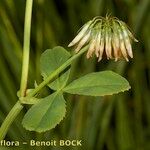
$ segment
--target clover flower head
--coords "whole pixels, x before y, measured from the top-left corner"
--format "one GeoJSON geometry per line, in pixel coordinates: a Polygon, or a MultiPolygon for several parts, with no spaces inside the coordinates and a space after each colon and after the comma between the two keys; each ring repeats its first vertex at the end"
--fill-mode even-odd
{"type": "Polygon", "coordinates": [[[94,53],[98,59],[99,62],[102,58],[104,54],[106,55],[107,59],[115,59],[115,61],[123,57],[127,62],[129,57],[133,58],[133,55],[131,43],[132,40],[136,42],[138,42],[134,37],[132,33],[125,23],[117,18],[115,17],[110,17],[106,16],[106,18],[98,16],[93,19],[89,21],[82,27],[77,35],[67,47],[76,46],[75,52],[78,53],[81,49],[84,46],[88,44],[89,46],[86,57],[88,58],[92,57],[94,53]]]}

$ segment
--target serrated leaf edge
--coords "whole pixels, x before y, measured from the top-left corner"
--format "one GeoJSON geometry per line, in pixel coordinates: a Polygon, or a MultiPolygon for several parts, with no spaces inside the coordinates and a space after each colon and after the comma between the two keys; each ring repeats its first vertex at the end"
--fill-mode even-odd
{"type": "MultiPolygon", "coordinates": [[[[34,130],[25,126],[22,122],[22,125],[26,130],[28,130],[28,131],[35,131],[35,132],[42,133],[42,132],[45,132],[50,130],[56,127],[58,124],[60,124],[60,122],[65,118],[66,114],[67,111],[66,111],[66,101],[65,101],[65,98],[64,101],[65,103],[64,104],[65,104],[65,112],[64,112],[64,115],[55,126],[52,126],[51,128],[48,129],[42,130],[41,131],[40,130],[34,130]]],[[[63,93],[62,96],[63,96],[63,93]]],[[[64,98],[64,97],[63,98],[64,98]]]]}
{"type": "Polygon", "coordinates": [[[130,84],[128,88],[125,88],[119,91],[115,91],[117,92],[107,94],[95,95],[81,94],[73,93],[66,91],[68,90],[65,91],[65,88],[63,91],[67,93],[77,95],[91,96],[97,97],[100,96],[109,96],[117,94],[122,92],[129,91],[131,88],[130,84]]]}

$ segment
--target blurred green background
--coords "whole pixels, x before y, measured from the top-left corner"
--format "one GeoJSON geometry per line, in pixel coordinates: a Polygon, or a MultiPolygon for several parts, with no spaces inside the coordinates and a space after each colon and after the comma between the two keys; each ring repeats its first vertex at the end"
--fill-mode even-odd
{"type": "MultiPolygon", "coordinates": [[[[21,125],[21,121],[28,107],[24,108],[11,127],[7,135],[6,140],[12,140],[27,141],[31,139],[40,140],[46,140],[73,139],[82,140],[83,146],[79,147],[33,147],[25,146],[19,149],[33,149],[37,150],[58,149],[65,149],[100,150],[150,150],[150,1],[148,0],[34,0],[33,9],[31,43],[30,68],[29,81],[29,88],[32,88],[35,80],[39,83],[42,81],[40,74],[39,65],[40,56],[43,51],[58,45],[64,46],[67,50],[72,52],[72,50],[66,47],[73,38],[80,27],[89,20],[98,15],[105,16],[107,12],[126,22],[132,30],[139,43],[134,43],[133,48],[134,58],[128,63],[124,61],[113,62],[115,61],[102,60],[99,64],[96,59],[86,60],[84,56],[81,57],[73,63],[70,79],[71,80],[89,72],[105,70],[112,70],[122,75],[129,81],[132,88],[130,91],[113,96],[97,97],[88,97],[73,95],[65,95],[67,102],[67,111],[66,116],[62,122],[53,130],[40,134],[33,132],[26,131],[21,125]]],[[[2,122],[17,100],[16,93],[20,86],[20,82],[22,55],[23,36],[25,4],[25,0],[0,0],[0,124],[2,122]]],[[[51,91],[46,90],[45,94],[51,91]]],[[[4,149],[1,146],[0,150],[4,149]]],[[[11,149],[17,149],[15,147],[11,149]]]]}

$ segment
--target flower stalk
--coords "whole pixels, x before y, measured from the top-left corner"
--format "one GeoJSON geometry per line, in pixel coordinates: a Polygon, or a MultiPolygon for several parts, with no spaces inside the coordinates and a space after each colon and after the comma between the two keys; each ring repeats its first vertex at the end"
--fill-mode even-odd
{"type": "MultiPolygon", "coordinates": [[[[29,63],[30,45],[30,38],[31,26],[31,22],[32,10],[33,0],[27,0],[26,3],[25,17],[24,32],[24,36],[23,51],[23,55],[22,72],[20,88],[20,96],[23,97],[26,95],[27,82],[28,78],[29,63]]],[[[20,102],[21,101],[18,101],[11,110],[5,119],[1,126],[0,131],[0,140],[4,139],[7,133],[10,126],[13,122],[14,120],[23,108],[23,107],[20,102]]]]}
{"type": "Polygon", "coordinates": [[[30,38],[31,26],[32,10],[33,0],[27,0],[26,3],[25,19],[24,28],[24,36],[23,51],[23,56],[22,71],[21,79],[20,90],[20,96],[23,97],[26,95],[27,83],[28,77],[29,63],[30,47],[30,38]]]}

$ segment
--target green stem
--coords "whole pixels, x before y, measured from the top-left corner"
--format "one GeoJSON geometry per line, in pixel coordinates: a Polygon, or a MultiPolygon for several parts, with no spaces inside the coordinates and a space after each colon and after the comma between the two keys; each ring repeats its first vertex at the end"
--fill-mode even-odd
{"type": "Polygon", "coordinates": [[[23,107],[20,103],[19,101],[18,101],[11,110],[2,124],[0,130],[0,140],[4,139],[6,134],[7,134],[7,132],[10,126],[14,120],[20,112],[21,111],[23,107]]]}
{"type": "Polygon", "coordinates": [[[38,92],[46,85],[49,83],[60,73],[70,65],[72,61],[78,57],[86,51],[88,46],[84,47],[81,51],[80,49],[80,52],[73,56],[69,59],[57,69],[51,74],[41,83],[32,91],[26,96],[28,97],[32,97],[38,92]]]}
{"type": "Polygon", "coordinates": [[[29,66],[29,62],[30,46],[30,40],[31,24],[32,10],[33,0],[27,0],[26,3],[25,17],[24,30],[24,37],[23,52],[23,57],[22,72],[21,78],[20,91],[20,96],[23,97],[24,97],[26,93],[27,84],[28,74],[29,66]]]}
{"type": "MultiPolygon", "coordinates": [[[[33,0],[27,0],[26,3],[25,18],[24,31],[24,35],[23,52],[23,57],[22,72],[20,88],[20,96],[23,97],[24,97],[26,93],[27,83],[28,76],[29,62],[30,46],[30,38],[31,26],[31,22],[32,10],[33,0]]],[[[6,135],[9,128],[12,123],[16,117],[22,109],[23,107],[20,103],[19,101],[18,101],[11,110],[2,124],[0,130],[0,140],[1,140],[6,137],[4,136],[6,135]]]]}
{"type": "MultiPolygon", "coordinates": [[[[72,62],[74,60],[84,53],[86,51],[87,51],[88,46],[84,47],[81,51],[80,49],[80,52],[74,55],[63,64],[45,79],[42,83],[26,96],[26,98],[31,97],[32,97],[38,92],[46,85],[52,81],[52,79],[53,79],[60,73],[69,66],[72,62]]],[[[9,113],[6,118],[2,124],[1,128],[0,129],[0,140],[2,140],[5,136],[6,135],[8,130],[10,126],[17,116],[22,109],[24,107],[19,103],[21,102],[17,102],[9,113]]]]}

